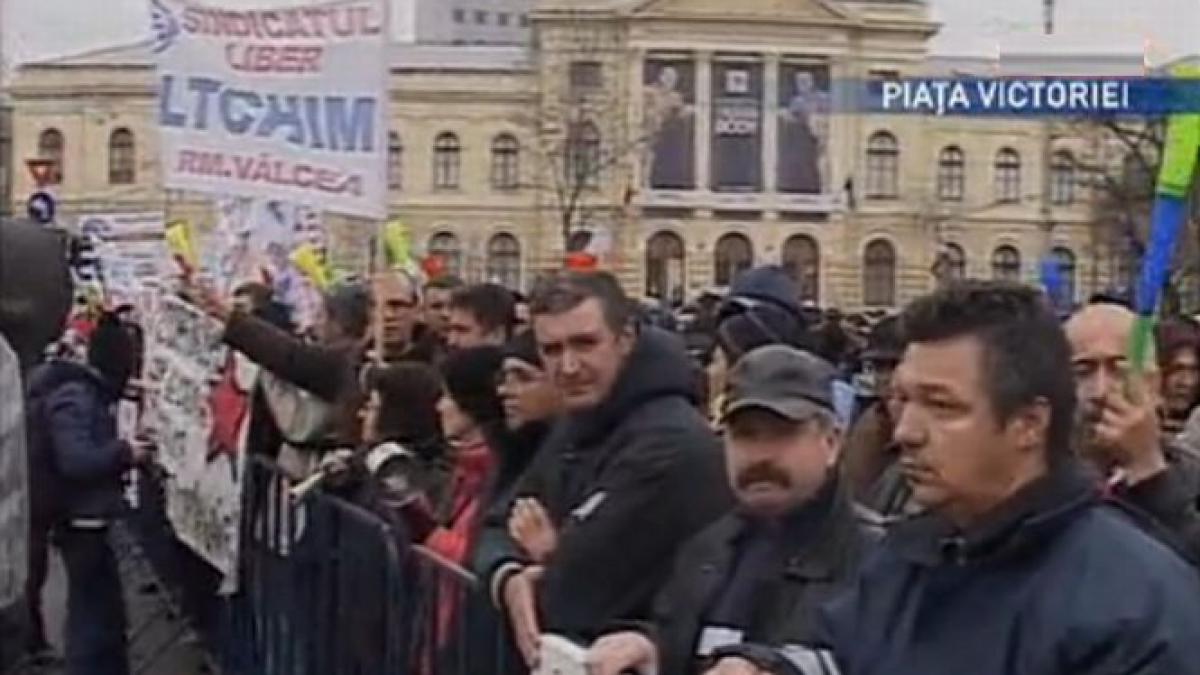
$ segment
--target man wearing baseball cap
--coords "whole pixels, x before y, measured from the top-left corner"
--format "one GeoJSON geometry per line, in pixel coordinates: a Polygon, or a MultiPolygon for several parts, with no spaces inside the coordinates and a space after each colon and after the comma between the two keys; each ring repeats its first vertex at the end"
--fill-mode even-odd
{"type": "Polygon", "coordinates": [[[617,675],[626,671],[699,674],[714,672],[824,673],[832,664],[831,655],[816,648],[814,617],[819,606],[848,583],[863,555],[881,535],[878,518],[852,504],[835,468],[842,443],[833,401],[834,367],[814,355],[785,345],[770,345],[748,352],[730,372],[724,414],[727,475],[737,500],[737,509],[693,538],[678,554],[673,574],[659,596],[653,623],[605,636],[592,647],[589,657],[593,675],[617,675]]]}

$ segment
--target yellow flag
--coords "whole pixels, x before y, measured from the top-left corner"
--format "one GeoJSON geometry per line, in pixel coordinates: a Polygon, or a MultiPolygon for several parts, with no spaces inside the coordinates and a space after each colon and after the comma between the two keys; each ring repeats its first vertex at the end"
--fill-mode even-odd
{"type": "Polygon", "coordinates": [[[388,264],[392,269],[408,269],[412,266],[410,238],[406,225],[400,219],[394,219],[384,225],[382,236],[388,264]]]}
{"type": "Polygon", "coordinates": [[[291,262],[310,280],[317,289],[323,292],[328,290],[331,283],[330,275],[317,251],[311,244],[306,243],[297,247],[292,253],[290,257],[291,262]]]}
{"type": "Polygon", "coordinates": [[[185,220],[174,220],[165,227],[165,238],[168,249],[171,254],[192,272],[199,266],[193,232],[189,222],[185,220]]]}

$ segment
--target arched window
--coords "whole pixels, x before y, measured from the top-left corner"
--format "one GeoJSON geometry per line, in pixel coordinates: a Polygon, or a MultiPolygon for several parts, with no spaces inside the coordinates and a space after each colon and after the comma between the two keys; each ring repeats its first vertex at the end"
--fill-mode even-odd
{"type": "Polygon", "coordinates": [[[864,250],[863,265],[863,300],[865,305],[885,307],[894,305],[896,301],[896,254],[893,245],[885,239],[877,239],[870,242],[864,250]]]}
{"type": "Polygon", "coordinates": [[[59,130],[53,128],[42,131],[38,139],[38,158],[49,160],[53,163],[48,178],[48,183],[54,185],[61,184],[64,176],[64,160],[65,144],[63,135],[59,130]]]}
{"type": "Polygon", "coordinates": [[[1013,281],[1020,281],[1022,277],[1022,265],[1020,253],[1014,246],[1002,245],[994,250],[991,258],[992,276],[994,280],[1013,281]]]}
{"type": "Polygon", "coordinates": [[[458,136],[450,132],[444,132],[436,136],[434,148],[434,189],[458,189],[460,181],[461,147],[458,136]]]}
{"type": "Polygon", "coordinates": [[[126,128],[120,128],[113,131],[109,140],[109,183],[115,185],[124,185],[133,184],[136,179],[136,152],[134,134],[126,128]]]}
{"type": "Polygon", "coordinates": [[[402,141],[398,133],[389,131],[388,140],[388,188],[394,190],[401,190],[403,186],[403,163],[404,149],[402,141]]]}
{"type": "Polygon", "coordinates": [[[1063,149],[1054,153],[1051,162],[1050,175],[1051,189],[1051,200],[1054,205],[1068,205],[1074,202],[1075,172],[1075,164],[1071,153],[1063,149]]]}
{"type": "Polygon", "coordinates": [[[867,198],[895,198],[898,194],[898,173],[899,151],[897,140],[891,133],[882,131],[874,133],[869,139],[867,145],[866,188],[867,198]]]}
{"type": "Polygon", "coordinates": [[[818,302],[820,287],[820,255],[819,246],[813,238],[807,235],[797,234],[787,239],[783,246],[782,255],[782,264],[784,268],[797,284],[799,288],[800,300],[818,302]]]}
{"type": "Polygon", "coordinates": [[[673,232],[664,231],[654,234],[646,243],[646,296],[666,300],[682,300],[686,281],[684,274],[685,249],[683,240],[673,232]]]}
{"type": "Polygon", "coordinates": [[[566,177],[568,181],[568,189],[579,187],[595,188],[599,186],[601,170],[601,137],[598,129],[592,122],[587,121],[572,125],[567,142],[567,155],[565,165],[566,177]]]}
{"type": "Polygon", "coordinates": [[[959,280],[967,278],[966,271],[967,263],[965,251],[961,246],[955,243],[947,243],[945,247],[948,275],[950,279],[959,280]]]}
{"type": "Polygon", "coordinates": [[[501,134],[493,140],[491,150],[491,184],[494,190],[509,190],[516,189],[519,185],[519,144],[516,138],[510,134],[501,134]]]}
{"type": "Polygon", "coordinates": [[[1064,247],[1056,247],[1050,252],[1058,264],[1058,269],[1062,285],[1061,294],[1056,300],[1061,308],[1072,308],[1076,299],[1076,256],[1071,250],[1064,247]]]}
{"type": "Polygon", "coordinates": [[[942,149],[939,155],[937,177],[937,191],[939,199],[943,201],[962,201],[964,195],[965,177],[965,160],[963,151],[958,146],[949,146],[942,149]]]}
{"type": "Polygon", "coordinates": [[[996,153],[994,168],[995,190],[995,198],[998,203],[1014,203],[1020,201],[1021,185],[1021,162],[1019,154],[1011,148],[1003,148],[996,153]]]}
{"type": "Polygon", "coordinates": [[[458,239],[454,234],[447,232],[441,232],[431,237],[427,249],[428,255],[441,257],[446,275],[463,278],[462,259],[462,250],[458,239]]]}
{"type": "Polygon", "coordinates": [[[753,266],[753,252],[751,243],[743,234],[731,233],[723,236],[719,239],[714,250],[714,283],[719,286],[729,286],[739,273],[753,266]]]}
{"type": "Polygon", "coordinates": [[[512,234],[500,233],[493,236],[488,243],[486,266],[488,281],[504,286],[512,290],[519,290],[521,281],[521,249],[519,241],[512,234]]]}

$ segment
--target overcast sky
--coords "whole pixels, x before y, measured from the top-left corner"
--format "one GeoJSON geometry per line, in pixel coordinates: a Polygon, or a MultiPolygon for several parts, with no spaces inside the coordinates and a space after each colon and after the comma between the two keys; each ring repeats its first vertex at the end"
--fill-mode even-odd
{"type": "MultiPolygon", "coordinates": [[[[1053,49],[1072,51],[1140,51],[1147,39],[1151,40],[1153,60],[1200,52],[1200,0],[1056,0],[1058,7],[1053,49]]],[[[0,26],[7,63],[11,63],[71,53],[139,40],[147,22],[147,0],[0,0],[0,26]]],[[[936,18],[945,24],[934,44],[935,51],[947,54],[993,54],[997,51],[1042,49],[1048,44],[1042,39],[1042,0],[931,0],[936,18]]],[[[289,0],[211,0],[211,4],[238,6],[289,4],[289,0]]],[[[397,32],[402,36],[410,31],[400,24],[405,12],[395,12],[397,32]]],[[[412,0],[391,0],[400,5],[412,0]]]]}

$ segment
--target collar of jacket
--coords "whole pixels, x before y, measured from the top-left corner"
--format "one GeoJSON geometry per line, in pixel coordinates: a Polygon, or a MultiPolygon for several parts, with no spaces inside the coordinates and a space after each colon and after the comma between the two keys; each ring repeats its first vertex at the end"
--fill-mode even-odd
{"type": "Polygon", "coordinates": [[[599,406],[565,417],[569,436],[577,446],[585,448],[606,437],[627,416],[641,405],[659,398],[677,396],[693,403],[698,402],[698,392],[683,344],[677,337],[659,329],[643,327],[638,333],[635,344],[610,393],[599,406]]]}
{"type": "Polygon", "coordinates": [[[844,559],[843,551],[848,540],[859,535],[859,515],[837,471],[831,471],[828,478],[814,497],[781,518],[769,520],[760,519],[746,514],[736,514],[729,519],[728,541],[731,549],[736,548],[741,541],[756,536],[775,536],[781,545],[785,574],[807,580],[826,580],[836,577],[844,559]]]}
{"type": "Polygon", "coordinates": [[[965,564],[980,560],[1012,556],[1042,545],[1088,508],[1099,501],[1098,491],[1075,463],[1067,463],[1025,486],[978,523],[965,531],[960,531],[946,519],[935,513],[928,513],[896,525],[889,538],[902,557],[921,565],[965,564]]]}

